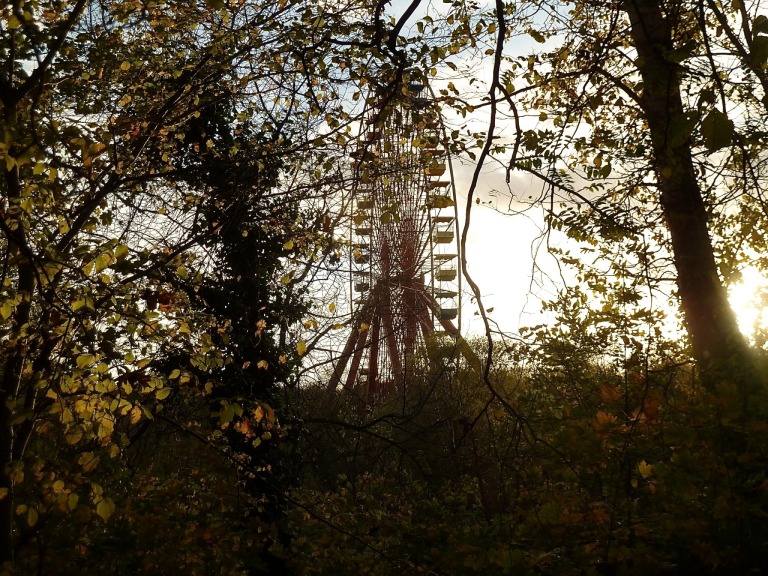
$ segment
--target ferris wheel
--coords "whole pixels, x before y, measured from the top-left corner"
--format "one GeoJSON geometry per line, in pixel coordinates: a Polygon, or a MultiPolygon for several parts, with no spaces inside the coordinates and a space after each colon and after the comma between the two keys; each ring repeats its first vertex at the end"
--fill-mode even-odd
{"type": "Polygon", "coordinates": [[[423,363],[428,341],[455,345],[461,337],[461,277],[458,270],[459,251],[456,197],[450,160],[439,109],[428,87],[418,82],[408,82],[403,89],[405,97],[395,106],[380,103],[369,110],[356,149],[352,153],[353,187],[351,199],[349,277],[350,308],[353,312],[348,337],[335,363],[329,386],[334,389],[339,386],[359,390],[369,398],[403,388],[423,363]]]}

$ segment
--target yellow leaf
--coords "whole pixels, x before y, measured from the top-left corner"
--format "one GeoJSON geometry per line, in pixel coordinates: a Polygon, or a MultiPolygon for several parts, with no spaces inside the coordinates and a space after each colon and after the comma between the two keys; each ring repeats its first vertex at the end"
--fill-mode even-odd
{"type": "Polygon", "coordinates": [[[131,67],[131,63],[127,61],[123,61],[120,66],[121,70],[126,71],[130,69],[131,67]]]}
{"type": "Polygon", "coordinates": [[[54,492],[60,492],[64,489],[65,485],[64,481],[60,480],[58,480],[54,482],[53,487],[54,492]]]}
{"type": "Polygon", "coordinates": [[[263,408],[259,405],[254,412],[254,418],[258,424],[263,418],[265,413],[264,412],[263,408]]]}
{"type": "Polygon", "coordinates": [[[283,246],[284,249],[287,250],[291,250],[294,248],[294,244],[293,240],[288,240],[283,246]]]}
{"type": "Polygon", "coordinates": [[[305,341],[301,340],[296,346],[297,354],[298,352],[299,356],[303,356],[307,351],[307,345],[305,341]]]}
{"type": "Polygon", "coordinates": [[[82,455],[78,460],[78,464],[82,466],[84,472],[89,472],[95,469],[99,462],[99,457],[95,456],[92,452],[87,452],[82,455]]]}
{"type": "Polygon", "coordinates": [[[84,368],[89,365],[93,363],[96,359],[93,355],[87,354],[82,354],[77,357],[76,361],[78,368],[84,368]]]}
{"type": "Polygon", "coordinates": [[[4,499],[8,494],[9,493],[9,489],[5,487],[4,488],[0,488],[0,500],[4,499]]]}
{"type": "Polygon", "coordinates": [[[267,369],[268,367],[268,362],[265,360],[259,360],[257,364],[257,368],[262,369],[267,369]]]}
{"type": "Polygon", "coordinates": [[[134,406],[131,410],[130,413],[130,420],[131,424],[136,424],[140,419],[142,414],[142,410],[138,406],[134,406]]]}
{"type": "Polygon", "coordinates": [[[171,389],[170,387],[166,387],[158,390],[157,390],[156,394],[156,398],[159,400],[163,400],[167,398],[170,394],[171,393],[171,389]]]}
{"type": "Polygon", "coordinates": [[[114,514],[115,508],[115,504],[111,498],[103,498],[97,505],[97,513],[105,522],[114,514]]]}
{"type": "Polygon", "coordinates": [[[436,209],[447,208],[455,205],[453,199],[446,195],[435,195],[430,198],[427,202],[427,207],[436,209]]]}
{"type": "Polygon", "coordinates": [[[331,313],[334,313],[336,309],[336,307],[335,303],[330,303],[328,308],[331,313]]]}
{"type": "Polygon", "coordinates": [[[644,479],[648,478],[652,473],[653,466],[645,462],[643,459],[638,465],[638,469],[641,475],[644,479]]]}
{"type": "Polygon", "coordinates": [[[30,527],[32,527],[36,525],[39,517],[38,512],[34,507],[30,507],[28,511],[27,518],[27,522],[30,527]]]}
{"type": "Polygon", "coordinates": [[[112,261],[112,256],[109,252],[105,252],[97,257],[95,260],[95,268],[96,272],[100,272],[109,266],[112,261]]]}
{"type": "Polygon", "coordinates": [[[74,493],[72,493],[68,496],[67,503],[67,507],[69,511],[73,511],[76,508],[79,498],[78,494],[74,493]]]}
{"type": "Polygon", "coordinates": [[[279,363],[282,364],[286,364],[287,362],[287,355],[285,354],[281,354],[279,358],[279,363]]]}
{"type": "Polygon", "coordinates": [[[71,430],[73,431],[69,433],[64,437],[68,444],[73,445],[77,443],[82,439],[83,433],[82,429],[78,427],[71,430]]]}
{"type": "Polygon", "coordinates": [[[358,329],[359,333],[362,333],[368,330],[369,326],[370,325],[364,322],[362,323],[361,323],[358,329]]]}
{"type": "Polygon", "coordinates": [[[13,311],[13,306],[10,302],[6,301],[0,308],[0,316],[2,316],[2,319],[8,319],[11,315],[13,311]]]}

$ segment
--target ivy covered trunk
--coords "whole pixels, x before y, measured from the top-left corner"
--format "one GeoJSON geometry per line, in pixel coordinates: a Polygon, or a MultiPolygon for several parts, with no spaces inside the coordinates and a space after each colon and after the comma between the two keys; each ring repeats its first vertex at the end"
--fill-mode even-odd
{"type": "MultiPolygon", "coordinates": [[[[14,461],[22,456],[23,442],[15,443],[17,433],[13,424],[19,410],[33,407],[36,394],[26,385],[25,366],[29,342],[26,336],[31,319],[32,300],[36,285],[31,252],[28,245],[27,232],[18,218],[11,216],[4,221],[6,241],[5,263],[1,280],[2,285],[12,284],[19,301],[9,318],[11,326],[7,333],[2,360],[2,376],[0,380],[0,491],[0,566],[13,560],[14,489],[11,469],[14,461]]],[[[5,165],[2,194],[10,207],[21,202],[22,193],[18,167],[5,165]]],[[[16,128],[18,100],[12,96],[2,100],[5,107],[4,121],[7,126],[16,128]]]]}

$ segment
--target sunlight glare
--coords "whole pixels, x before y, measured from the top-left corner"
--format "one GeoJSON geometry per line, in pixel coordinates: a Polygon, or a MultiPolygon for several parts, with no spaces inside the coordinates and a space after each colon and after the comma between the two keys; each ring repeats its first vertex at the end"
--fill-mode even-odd
{"type": "Polygon", "coordinates": [[[768,303],[768,280],[755,268],[749,267],[743,271],[741,281],[730,286],[728,290],[730,303],[736,315],[740,330],[744,334],[752,339],[759,339],[759,334],[768,331],[768,316],[765,312],[765,308],[768,303]]]}

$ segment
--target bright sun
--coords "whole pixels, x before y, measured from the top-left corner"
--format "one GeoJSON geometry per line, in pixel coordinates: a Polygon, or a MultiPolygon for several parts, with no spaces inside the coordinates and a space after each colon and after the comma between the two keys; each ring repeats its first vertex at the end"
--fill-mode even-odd
{"type": "Polygon", "coordinates": [[[765,313],[765,309],[768,304],[768,281],[756,268],[746,268],[742,274],[742,280],[738,283],[731,286],[728,291],[729,295],[729,300],[735,312],[740,329],[747,336],[754,337],[756,333],[768,330],[768,314],[765,313]]]}

